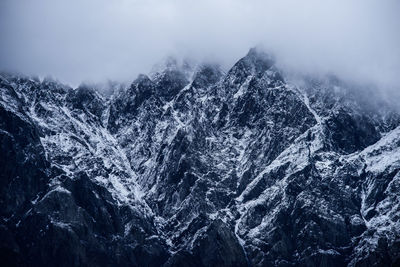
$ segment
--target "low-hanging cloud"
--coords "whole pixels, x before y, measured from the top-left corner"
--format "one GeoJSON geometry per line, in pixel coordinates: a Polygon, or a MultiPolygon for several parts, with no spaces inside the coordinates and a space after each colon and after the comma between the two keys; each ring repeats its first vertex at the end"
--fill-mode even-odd
{"type": "Polygon", "coordinates": [[[65,82],[75,85],[83,81],[101,81],[106,79],[131,80],[139,73],[148,72],[153,64],[170,54],[202,60],[213,60],[229,66],[246,53],[251,46],[260,45],[275,54],[281,65],[297,70],[329,72],[348,78],[378,84],[382,87],[397,88],[400,83],[400,20],[398,15],[400,11],[400,0],[328,0],[324,1],[314,0],[297,1],[293,0],[206,0],[202,1],[180,0],[1,0],[0,5],[0,69],[13,70],[42,76],[51,75],[65,82]]]}

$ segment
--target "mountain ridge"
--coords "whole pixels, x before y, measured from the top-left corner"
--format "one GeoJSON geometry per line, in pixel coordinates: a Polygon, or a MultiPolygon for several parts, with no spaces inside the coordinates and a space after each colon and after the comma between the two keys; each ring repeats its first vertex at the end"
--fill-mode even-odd
{"type": "Polygon", "coordinates": [[[195,68],[180,69],[174,61],[151,76],[140,75],[131,85],[106,99],[88,85],[74,89],[50,80],[41,81],[17,76],[0,77],[1,103],[2,199],[1,234],[7,242],[1,244],[1,256],[11,265],[33,266],[46,264],[99,266],[120,265],[145,266],[341,266],[398,265],[400,257],[399,199],[396,194],[400,181],[400,115],[388,105],[372,111],[347,84],[325,79],[303,79],[302,83],[297,82],[275,65],[273,58],[259,50],[252,49],[225,74],[217,65],[205,64],[195,68]]]}

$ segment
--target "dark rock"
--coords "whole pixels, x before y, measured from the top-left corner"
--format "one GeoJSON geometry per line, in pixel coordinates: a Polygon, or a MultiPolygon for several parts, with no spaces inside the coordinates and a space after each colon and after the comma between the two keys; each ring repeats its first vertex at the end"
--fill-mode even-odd
{"type": "Polygon", "coordinates": [[[275,66],[273,58],[258,49],[252,49],[225,74],[216,65],[204,64],[196,69],[186,62],[181,64],[172,58],[151,78],[141,74],[129,87],[113,84],[114,94],[107,99],[99,94],[95,86],[83,85],[74,90],[51,79],[40,80],[13,74],[0,74],[0,260],[4,266],[344,266],[397,266],[400,261],[400,199],[398,195],[400,188],[400,114],[377,98],[378,109],[362,93],[363,89],[348,84],[335,77],[299,77],[299,82],[275,66]]]}

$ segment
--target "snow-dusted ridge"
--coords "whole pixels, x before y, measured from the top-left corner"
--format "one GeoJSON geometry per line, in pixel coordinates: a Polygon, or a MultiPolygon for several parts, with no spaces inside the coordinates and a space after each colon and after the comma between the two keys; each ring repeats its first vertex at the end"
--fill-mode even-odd
{"type": "Polygon", "coordinates": [[[277,68],[271,57],[254,48],[225,74],[220,67],[210,64],[190,66],[190,62],[178,62],[171,59],[148,76],[142,74],[128,87],[121,86],[107,99],[88,85],[73,89],[51,80],[40,81],[16,75],[0,76],[0,124],[2,176],[1,221],[0,233],[9,239],[2,245],[12,261],[19,257],[25,266],[33,258],[42,263],[74,265],[99,266],[119,265],[150,266],[341,266],[395,265],[400,263],[400,200],[399,196],[400,144],[400,116],[389,106],[382,106],[379,112],[371,112],[344,83],[308,77],[296,80],[277,68]]]}

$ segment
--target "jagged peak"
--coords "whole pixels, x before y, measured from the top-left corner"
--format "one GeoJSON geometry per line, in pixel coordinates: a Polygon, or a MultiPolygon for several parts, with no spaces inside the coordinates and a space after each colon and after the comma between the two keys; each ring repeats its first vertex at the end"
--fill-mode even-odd
{"type": "Polygon", "coordinates": [[[153,91],[154,89],[154,83],[147,75],[143,74],[139,74],[137,78],[133,81],[131,85],[128,89],[128,92],[135,94],[142,92],[149,91],[153,91]]]}
{"type": "Polygon", "coordinates": [[[197,88],[204,87],[217,83],[222,77],[224,74],[223,70],[222,70],[221,66],[215,63],[204,63],[200,65],[199,65],[193,76],[193,81],[192,85],[197,88]]]}
{"type": "Polygon", "coordinates": [[[251,67],[255,69],[256,73],[262,73],[272,67],[275,63],[275,61],[273,57],[269,54],[268,54],[259,48],[251,48],[245,57],[241,59],[246,65],[251,67]]]}
{"type": "Polygon", "coordinates": [[[92,89],[96,91],[100,96],[106,98],[104,99],[108,99],[119,92],[126,90],[128,86],[125,82],[120,82],[113,80],[105,80],[105,81],[94,83],[96,82],[83,82],[77,87],[87,87],[92,89]]]}
{"type": "Polygon", "coordinates": [[[250,77],[257,77],[261,78],[267,70],[272,70],[271,68],[274,66],[275,62],[273,58],[270,54],[265,53],[262,49],[258,48],[251,48],[248,53],[235,64],[228,72],[224,80],[225,84],[230,87],[236,87],[241,85],[250,77]]]}
{"type": "Polygon", "coordinates": [[[186,79],[190,80],[196,68],[197,64],[194,60],[187,58],[180,59],[180,58],[172,56],[168,56],[167,58],[163,60],[159,63],[154,65],[149,75],[152,80],[156,80],[159,79],[168,73],[178,72],[183,74],[184,75],[186,79]]]}
{"type": "Polygon", "coordinates": [[[176,94],[188,84],[189,84],[192,78],[194,70],[194,65],[187,60],[180,60],[173,57],[169,57],[160,64],[156,65],[150,75],[151,79],[154,83],[156,92],[157,95],[164,99],[168,101],[172,99],[176,94]]]}
{"type": "Polygon", "coordinates": [[[1,71],[0,74],[0,78],[10,81],[19,81],[24,80],[37,83],[40,83],[40,79],[36,76],[29,76],[25,74],[19,72],[7,71],[1,71]]]}
{"type": "Polygon", "coordinates": [[[94,87],[95,86],[88,83],[82,83],[74,90],[85,91],[95,91],[94,87]]]}
{"type": "Polygon", "coordinates": [[[52,76],[47,76],[43,78],[42,83],[41,81],[42,86],[46,86],[50,87],[54,86],[55,87],[60,87],[66,89],[72,89],[71,87],[63,83],[54,77],[52,76]]]}
{"type": "Polygon", "coordinates": [[[259,48],[251,48],[245,57],[241,58],[232,68],[229,72],[232,73],[240,72],[244,72],[248,74],[253,74],[258,75],[263,73],[267,70],[271,68],[275,63],[274,59],[271,55],[266,53],[259,48]]]}
{"type": "Polygon", "coordinates": [[[96,98],[103,99],[103,96],[99,93],[100,89],[94,84],[86,83],[81,83],[78,87],[74,89],[69,92],[69,95],[82,96],[88,97],[91,98],[96,98]]]}
{"type": "Polygon", "coordinates": [[[149,83],[147,84],[153,83],[151,79],[147,75],[143,74],[139,74],[137,78],[132,82],[131,86],[135,86],[139,84],[140,84],[149,83]]]}
{"type": "Polygon", "coordinates": [[[67,92],[73,89],[68,85],[64,84],[58,80],[53,77],[49,76],[47,76],[42,80],[41,84],[41,88],[45,90],[49,90],[61,92],[67,92]]]}
{"type": "Polygon", "coordinates": [[[103,97],[99,94],[97,89],[87,84],[82,84],[74,90],[69,91],[66,97],[66,100],[69,105],[74,108],[83,110],[87,109],[93,114],[100,117],[103,110],[105,106],[103,97]]]}

